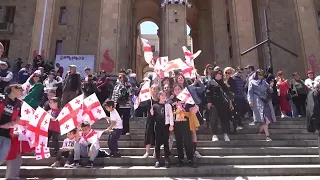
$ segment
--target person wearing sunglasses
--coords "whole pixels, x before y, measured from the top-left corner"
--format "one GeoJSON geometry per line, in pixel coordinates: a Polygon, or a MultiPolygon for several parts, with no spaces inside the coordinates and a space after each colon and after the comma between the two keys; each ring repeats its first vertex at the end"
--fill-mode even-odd
{"type": "Polygon", "coordinates": [[[236,70],[233,76],[231,77],[234,79],[236,86],[235,97],[235,101],[236,107],[235,105],[235,110],[239,119],[238,124],[237,130],[243,129],[242,128],[242,120],[247,112],[248,103],[246,99],[246,95],[245,86],[246,83],[243,77],[243,68],[236,68],[236,70]]]}
{"type": "Polygon", "coordinates": [[[272,100],[273,83],[272,81],[269,85],[264,78],[264,75],[263,70],[260,69],[259,68],[253,76],[253,78],[249,83],[248,91],[248,95],[247,97],[250,107],[252,108],[253,114],[254,123],[260,125],[259,133],[263,133],[264,132],[266,137],[266,141],[272,141],[270,137],[268,126],[271,123],[276,122],[276,119],[273,107],[272,100]]]}
{"type": "Polygon", "coordinates": [[[41,80],[42,78],[41,74],[37,72],[35,72],[32,76],[29,81],[32,87],[31,88],[26,96],[23,100],[33,108],[36,109],[40,104],[42,100],[44,93],[44,85],[43,85],[41,80]]]}

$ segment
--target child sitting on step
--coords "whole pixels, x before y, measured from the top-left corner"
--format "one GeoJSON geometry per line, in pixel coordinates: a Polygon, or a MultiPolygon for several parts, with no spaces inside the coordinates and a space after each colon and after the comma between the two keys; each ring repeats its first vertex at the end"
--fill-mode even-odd
{"type": "Polygon", "coordinates": [[[110,100],[107,100],[104,104],[105,109],[110,112],[110,114],[111,126],[104,131],[110,131],[109,137],[108,140],[108,144],[110,152],[110,157],[119,157],[121,156],[119,152],[118,151],[118,141],[122,133],[123,128],[122,121],[122,120],[118,112],[115,108],[115,104],[114,101],[110,100]]]}
{"type": "Polygon", "coordinates": [[[155,127],[154,126],[155,132],[155,147],[156,161],[155,166],[156,168],[160,167],[160,147],[163,143],[164,146],[165,160],[165,167],[168,168],[170,167],[169,158],[170,153],[169,148],[169,135],[170,135],[169,131],[173,131],[174,122],[173,119],[173,113],[171,105],[166,103],[166,96],[165,92],[161,91],[159,93],[159,102],[158,104],[154,104],[150,110],[150,113],[154,121],[155,127]]]}
{"type": "Polygon", "coordinates": [[[75,138],[77,133],[77,129],[73,129],[73,130],[68,133],[67,132],[67,137],[63,142],[62,148],[58,151],[56,158],[56,162],[55,162],[50,166],[53,167],[60,167],[61,165],[61,161],[63,157],[66,158],[67,158],[67,160],[64,166],[65,168],[70,167],[70,163],[73,163],[74,155],[74,145],[76,140],[75,138]]]}
{"type": "Polygon", "coordinates": [[[89,158],[86,168],[91,168],[93,167],[93,163],[95,159],[98,155],[100,147],[99,142],[98,132],[92,129],[90,124],[87,120],[80,125],[81,128],[81,132],[78,131],[76,138],[76,141],[74,147],[74,163],[70,165],[70,168],[76,168],[81,167],[80,162],[80,156],[85,158],[89,158]]]}

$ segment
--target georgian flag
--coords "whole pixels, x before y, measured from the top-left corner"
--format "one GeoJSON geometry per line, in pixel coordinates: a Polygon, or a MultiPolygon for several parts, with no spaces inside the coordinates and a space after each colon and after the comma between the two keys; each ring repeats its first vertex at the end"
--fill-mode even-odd
{"type": "Polygon", "coordinates": [[[164,57],[161,57],[157,58],[157,60],[154,66],[154,72],[159,76],[161,77],[159,78],[169,77],[169,73],[168,72],[164,72],[164,69],[169,61],[169,60],[168,56],[164,57]]]}
{"type": "Polygon", "coordinates": [[[183,46],[182,48],[184,52],[185,59],[186,59],[185,61],[188,66],[195,67],[194,63],[194,59],[198,57],[201,53],[201,50],[198,51],[194,54],[190,51],[186,48],[188,47],[183,46]]]}
{"type": "Polygon", "coordinates": [[[194,70],[195,70],[194,68],[189,66],[180,58],[173,60],[168,62],[164,68],[164,72],[170,73],[168,72],[173,71],[179,69],[181,70],[185,78],[192,78],[194,75],[194,70]]]}
{"type": "Polygon", "coordinates": [[[35,119],[34,115],[35,111],[30,105],[23,101],[21,109],[21,116],[19,122],[19,124],[17,126],[17,130],[19,135],[18,136],[19,141],[29,141],[27,135],[26,137],[27,132],[27,128],[29,124],[29,121],[35,119]]]}
{"type": "Polygon", "coordinates": [[[100,103],[95,93],[94,93],[83,100],[83,106],[81,110],[79,112],[82,120],[80,122],[89,121],[91,125],[97,121],[103,118],[106,118],[107,116],[100,103]]]}
{"type": "Polygon", "coordinates": [[[39,107],[38,107],[34,113],[34,119],[31,119],[27,128],[26,136],[27,136],[30,146],[31,147],[36,147],[40,145],[47,146],[48,138],[48,130],[50,121],[52,117],[51,116],[51,115],[46,112],[43,108],[39,107]]]}
{"type": "Polygon", "coordinates": [[[190,93],[186,87],[177,97],[177,98],[187,104],[193,104],[191,105],[195,104],[195,103],[190,93]]]}
{"type": "Polygon", "coordinates": [[[134,109],[137,109],[138,108],[140,103],[151,99],[150,83],[150,81],[146,81],[142,87],[137,98],[136,99],[134,105],[134,109]]]}
{"type": "Polygon", "coordinates": [[[46,146],[43,145],[45,144],[41,144],[35,148],[35,150],[36,160],[40,160],[42,159],[49,158],[51,156],[50,153],[50,149],[46,146]]]}
{"type": "Polygon", "coordinates": [[[80,138],[81,136],[79,143],[82,144],[93,144],[97,150],[98,148],[99,150],[100,146],[99,141],[101,136],[104,132],[105,131],[100,131],[91,129],[87,135],[83,135],[82,131],[81,133],[80,131],[80,138]]]}
{"type": "Polygon", "coordinates": [[[56,119],[58,122],[59,120],[61,136],[69,132],[74,129],[81,123],[81,119],[79,119],[79,113],[81,109],[82,111],[83,99],[83,95],[79,95],[79,96],[75,98],[65,105],[61,111],[56,119]]]}
{"type": "Polygon", "coordinates": [[[153,68],[151,67],[154,67],[154,59],[152,49],[151,43],[146,39],[142,38],[141,39],[143,47],[144,55],[145,60],[149,66],[149,67],[153,68]]]}

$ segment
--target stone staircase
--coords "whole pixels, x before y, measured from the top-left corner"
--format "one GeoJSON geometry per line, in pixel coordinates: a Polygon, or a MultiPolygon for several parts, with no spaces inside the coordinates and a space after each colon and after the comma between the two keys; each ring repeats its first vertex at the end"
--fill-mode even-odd
{"type": "MultiPolygon", "coordinates": [[[[144,138],[145,118],[136,118],[131,120],[130,124],[131,128],[131,136],[122,136],[119,144],[120,148],[121,158],[97,158],[95,162],[95,168],[91,169],[82,168],[76,169],[56,168],[56,169],[48,167],[54,162],[55,158],[52,158],[36,161],[32,154],[23,156],[23,165],[21,171],[21,177],[56,178],[78,178],[133,177],[202,177],[225,176],[315,176],[320,175],[319,155],[317,135],[306,132],[306,120],[302,118],[288,119],[279,119],[277,123],[270,126],[271,138],[274,140],[270,142],[265,141],[264,135],[258,135],[258,126],[245,125],[243,130],[240,130],[237,135],[230,135],[231,142],[226,142],[222,141],[216,142],[211,141],[211,134],[209,130],[200,130],[198,133],[198,150],[203,157],[196,160],[198,167],[197,169],[187,167],[179,168],[174,166],[178,159],[171,157],[172,165],[171,169],[161,168],[157,169],[153,167],[155,161],[153,158],[143,159],[142,156],[145,152],[143,140],[144,138]]],[[[105,121],[100,121],[93,125],[94,129],[104,129],[108,126],[105,121]]],[[[103,134],[100,142],[102,148],[107,150],[107,134],[103,134]]],[[[0,165],[0,177],[4,176],[6,167],[0,165]]],[[[176,149],[171,152],[176,156],[176,149]]],[[[249,124],[251,120],[248,120],[244,123],[249,124]]],[[[223,136],[219,136],[219,139],[223,140],[223,136]]],[[[61,144],[64,137],[61,137],[61,144]]],[[[82,160],[85,164],[86,159],[82,160]]]]}

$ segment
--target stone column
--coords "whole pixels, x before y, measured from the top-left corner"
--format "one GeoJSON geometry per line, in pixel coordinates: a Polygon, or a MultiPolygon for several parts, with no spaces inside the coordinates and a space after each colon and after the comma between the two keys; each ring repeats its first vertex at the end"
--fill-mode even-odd
{"type": "Polygon", "coordinates": [[[100,21],[99,33],[98,42],[98,49],[95,67],[97,71],[101,69],[105,70],[110,73],[115,72],[119,70],[119,58],[118,54],[119,52],[118,40],[120,35],[119,22],[120,14],[119,9],[120,5],[120,0],[101,0],[100,21]]]}
{"type": "Polygon", "coordinates": [[[199,58],[196,59],[196,68],[200,70],[203,70],[208,63],[213,64],[215,60],[214,57],[214,52],[215,50],[213,44],[212,27],[211,10],[209,9],[201,9],[199,12],[199,22],[198,20],[199,26],[199,42],[200,48],[202,52],[199,57],[199,58]]]}
{"type": "Polygon", "coordinates": [[[186,7],[185,5],[175,4],[169,4],[165,6],[165,30],[164,32],[166,37],[165,40],[165,44],[164,46],[165,52],[169,57],[170,61],[171,60],[178,58],[184,58],[182,47],[187,45],[186,24],[186,7]]]}
{"type": "Polygon", "coordinates": [[[258,67],[258,57],[257,50],[254,50],[247,54],[243,56],[239,56],[241,55],[239,54],[250,48],[256,44],[255,30],[254,23],[252,7],[252,0],[232,0],[232,10],[234,27],[235,28],[233,36],[236,42],[234,48],[239,49],[234,51],[239,53],[235,54],[234,57],[240,66],[245,66],[249,64],[258,67]]]}
{"type": "Polygon", "coordinates": [[[214,49],[214,57],[215,61],[218,65],[222,67],[226,67],[231,65],[229,51],[229,38],[227,24],[226,9],[226,5],[225,0],[211,0],[212,14],[213,35],[214,49]]]}
{"type": "MultiPolygon", "coordinates": [[[[41,33],[42,31],[42,25],[45,6],[45,1],[43,0],[37,0],[36,9],[33,28],[31,45],[29,57],[29,62],[32,62],[34,55],[37,55],[39,50],[41,33]]],[[[51,33],[52,35],[53,27],[54,15],[56,4],[56,0],[48,0],[47,3],[47,10],[45,15],[46,17],[45,21],[43,38],[42,45],[42,50],[41,54],[46,58],[50,49],[51,33]]]]}
{"type": "Polygon", "coordinates": [[[315,10],[314,4],[313,0],[295,0],[297,20],[298,22],[298,26],[300,34],[302,52],[302,56],[304,56],[300,58],[304,60],[305,70],[309,69],[313,69],[318,71],[319,73],[320,63],[320,50],[319,52],[320,46],[319,32],[317,18],[317,13],[315,10]],[[312,68],[312,60],[313,60],[316,59],[316,66],[312,68]],[[315,58],[311,57],[314,56],[315,58]],[[310,62],[311,59],[311,64],[310,62]]]}

